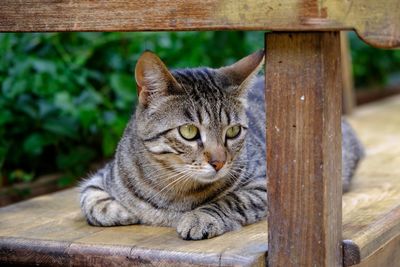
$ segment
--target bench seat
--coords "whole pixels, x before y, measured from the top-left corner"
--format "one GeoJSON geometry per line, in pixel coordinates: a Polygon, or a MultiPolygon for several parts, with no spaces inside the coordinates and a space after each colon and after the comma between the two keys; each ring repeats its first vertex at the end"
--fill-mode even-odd
{"type": "MultiPolygon", "coordinates": [[[[107,266],[157,265],[162,266],[196,266],[200,265],[215,266],[265,266],[268,236],[266,222],[261,222],[210,240],[194,241],[181,240],[173,228],[142,226],[129,226],[104,228],[88,226],[79,210],[77,190],[73,189],[39,197],[0,209],[0,264],[36,264],[56,266],[76,265],[107,266]]],[[[351,192],[343,195],[343,230],[345,267],[356,264],[361,260],[360,266],[380,266],[374,261],[372,255],[400,247],[400,97],[398,96],[358,108],[349,120],[359,134],[366,147],[367,155],[356,175],[351,192]]],[[[391,253],[392,266],[399,262],[399,253],[391,253]]]]}

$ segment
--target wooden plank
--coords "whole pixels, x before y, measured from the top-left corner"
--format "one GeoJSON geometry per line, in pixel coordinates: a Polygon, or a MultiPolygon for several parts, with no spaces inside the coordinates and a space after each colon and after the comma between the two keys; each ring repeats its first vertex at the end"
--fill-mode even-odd
{"type": "Polygon", "coordinates": [[[35,0],[25,1],[4,0],[0,2],[0,32],[73,31],[135,31],[158,30],[274,30],[279,31],[355,29],[365,41],[379,47],[400,47],[400,2],[396,0],[377,1],[373,0],[288,0],[284,1],[274,0],[269,1],[261,0],[207,0],[203,1],[191,0],[156,0],[140,1],[118,0],[99,1],[83,0],[62,1],[48,0],[35,0]]]}
{"type": "Polygon", "coordinates": [[[268,258],[269,266],[341,266],[342,259],[341,238],[341,153],[341,94],[340,43],[339,32],[303,33],[278,33],[266,34],[266,88],[267,114],[267,159],[269,222],[269,247],[268,258]]]}
{"type": "Polygon", "coordinates": [[[398,95],[400,94],[400,84],[390,85],[384,86],[382,89],[382,86],[375,86],[364,88],[361,89],[356,91],[356,101],[357,105],[361,105],[380,100],[393,96],[398,95]]]}
{"type": "Polygon", "coordinates": [[[343,114],[351,114],[354,109],[356,104],[355,99],[355,93],[353,77],[352,62],[351,56],[350,45],[348,37],[348,32],[342,31],[341,34],[341,58],[342,66],[341,64],[342,73],[343,95],[343,114]]]}
{"type": "Polygon", "coordinates": [[[400,134],[400,95],[391,98],[360,107],[348,119],[359,133],[360,138],[366,148],[366,155],[357,172],[351,191],[343,196],[343,237],[351,240],[358,246],[361,262],[372,260],[371,255],[385,255],[377,252],[389,245],[389,241],[400,234],[400,134]]]}
{"type": "Polygon", "coordinates": [[[400,260],[400,235],[398,235],[385,244],[379,249],[374,253],[365,259],[364,261],[354,267],[392,267],[399,266],[400,260]]]}
{"type": "Polygon", "coordinates": [[[267,247],[267,233],[263,232],[266,222],[251,225],[240,231],[232,232],[216,238],[200,241],[186,241],[181,239],[173,228],[144,226],[108,227],[92,227],[87,224],[80,211],[78,201],[78,194],[76,190],[69,190],[58,193],[44,196],[0,209],[0,263],[8,263],[31,264],[40,263],[54,266],[81,265],[139,266],[144,263],[162,266],[195,266],[202,265],[217,266],[221,265],[228,266],[264,266],[267,247]]]}

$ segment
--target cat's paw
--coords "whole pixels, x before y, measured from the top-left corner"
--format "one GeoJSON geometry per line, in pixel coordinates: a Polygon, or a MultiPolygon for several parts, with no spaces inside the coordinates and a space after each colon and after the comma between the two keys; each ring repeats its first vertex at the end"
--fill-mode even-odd
{"type": "Polygon", "coordinates": [[[211,238],[223,234],[226,230],[223,222],[206,213],[197,210],[188,212],[183,215],[177,227],[177,232],[183,239],[188,240],[198,240],[211,238]]]}

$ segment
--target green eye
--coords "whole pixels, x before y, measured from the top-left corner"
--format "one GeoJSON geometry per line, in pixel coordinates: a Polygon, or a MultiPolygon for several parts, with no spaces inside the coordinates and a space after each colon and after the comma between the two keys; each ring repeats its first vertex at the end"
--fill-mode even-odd
{"type": "Polygon", "coordinates": [[[233,126],[227,129],[226,133],[226,137],[231,139],[237,137],[240,133],[241,127],[238,125],[234,125],[236,126],[233,126]]]}
{"type": "Polygon", "coordinates": [[[197,139],[199,132],[198,128],[195,126],[191,124],[187,124],[179,127],[179,132],[182,137],[187,140],[192,140],[197,139]]]}

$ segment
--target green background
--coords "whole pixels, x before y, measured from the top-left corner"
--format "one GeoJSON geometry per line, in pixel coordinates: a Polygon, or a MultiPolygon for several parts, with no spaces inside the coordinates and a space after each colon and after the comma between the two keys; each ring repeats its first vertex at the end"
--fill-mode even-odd
{"type": "MultiPolygon", "coordinates": [[[[263,47],[263,32],[180,32],[166,33],[148,32],[150,33],[51,33],[29,34],[0,34],[0,186],[22,181],[30,181],[43,174],[61,171],[64,175],[60,182],[65,185],[71,184],[86,173],[90,163],[106,158],[112,157],[115,147],[130,116],[137,98],[133,72],[135,63],[141,53],[147,49],[155,52],[172,68],[203,66],[217,67],[232,63],[250,53],[263,47]]],[[[358,87],[381,86],[395,80],[400,69],[400,51],[374,49],[360,42],[356,36],[351,34],[351,41],[355,82],[358,87]]]]}

